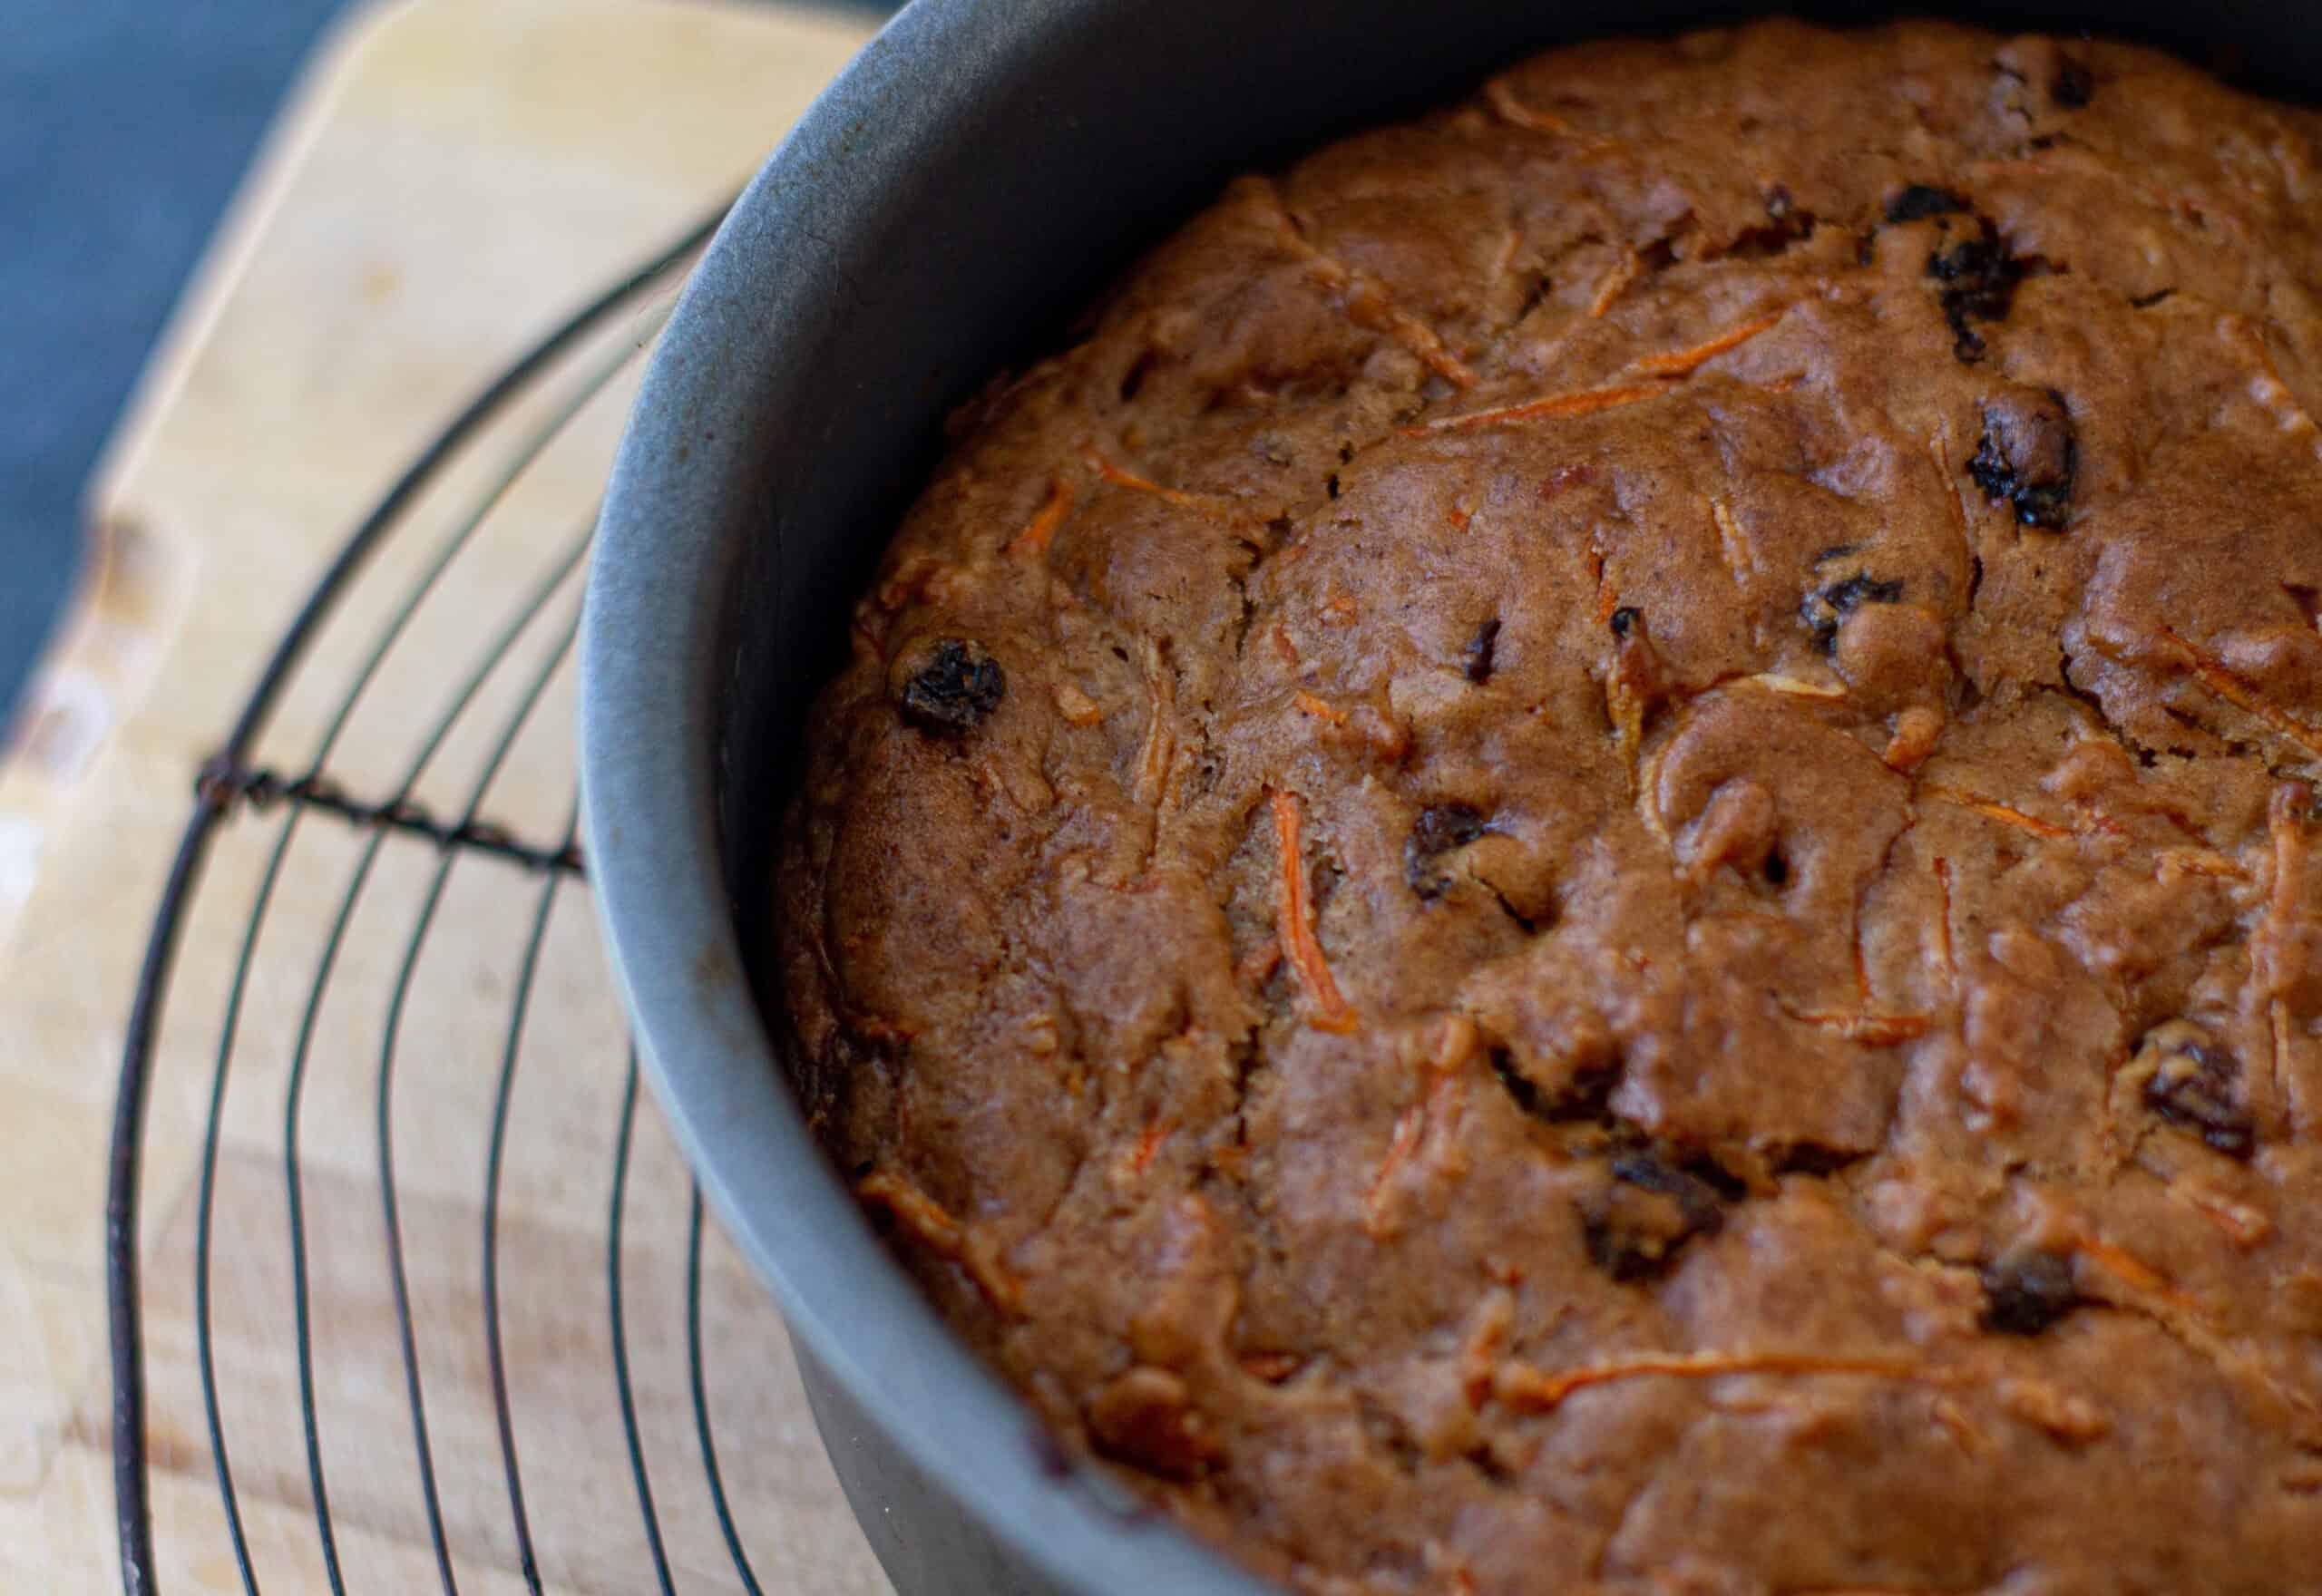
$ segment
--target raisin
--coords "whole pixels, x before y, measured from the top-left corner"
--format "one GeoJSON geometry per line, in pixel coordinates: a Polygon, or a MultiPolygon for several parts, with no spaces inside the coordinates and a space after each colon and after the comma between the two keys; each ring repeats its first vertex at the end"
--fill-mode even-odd
{"type": "Polygon", "coordinates": [[[1966,200],[1953,190],[1914,182],[1901,190],[1888,204],[1885,214],[1888,222],[1899,224],[1946,215],[1966,212],[1970,208],[1966,200]]]}
{"type": "Polygon", "coordinates": [[[1989,217],[1977,217],[1977,234],[1929,255],[1926,274],[1944,285],[1939,297],[1946,321],[1955,334],[1955,356],[1970,365],[1981,359],[1986,347],[1972,323],[2003,321],[2009,315],[2016,288],[2025,273],[2022,263],[2010,255],[1989,217]]]}
{"type": "Polygon", "coordinates": [[[1488,681],[1494,673],[1497,638],[1501,628],[1502,621],[1496,617],[1482,622],[1475,635],[1463,649],[1464,673],[1469,681],[1479,685],[1488,681]]]}
{"type": "Polygon", "coordinates": [[[1616,1055],[1577,1062],[1561,1087],[1547,1087],[1518,1070],[1506,1049],[1495,1049],[1489,1061],[1496,1075],[1517,1108],[1528,1115],[1555,1124],[1604,1120],[1608,1114],[1610,1099],[1622,1076],[1621,1062],[1616,1055]]]}
{"type": "Polygon", "coordinates": [[[1404,849],[1407,878],[1410,886],[1423,899],[1436,899],[1452,884],[1451,878],[1436,869],[1436,861],[1442,855],[1466,846],[1488,833],[1488,817],[1472,806],[1460,802],[1423,808],[1404,849]]]}
{"type": "Polygon", "coordinates": [[[1771,1162],[1778,1173],[1828,1178],[1867,1155],[1858,1151],[1806,1141],[1790,1143],[1777,1150],[1771,1162]]]}
{"type": "Polygon", "coordinates": [[[1616,1282],[1634,1284],[1666,1274],[1683,1247],[1696,1236],[1717,1234],[1723,1223],[1719,1191],[1707,1182],[1649,1152],[1632,1152],[1611,1160],[1611,1180],[1605,1191],[1581,1204],[1583,1239],[1590,1260],[1616,1282]]]}
{"type": "Polygon", "coordinates": [[[1981,1319],[1984,1328],[2004,1334],[2026,1337],[2040,1334],[2081,1304],[2082,1299],[2074,1287],[2070,1259],[2054,1252],[2032,1251],[2014,1254],[1979,1270],[1986,1302],[1981,1319]]]}
{"type": "Polygon", "coordinates": [[[2240,1066],[2231,1052],[2215,1044],[2199,1027],[2181,1019],[2162,1025],[2148,1035],[2140,1048],[2141,1058],[2153,1066],[2143,1090],[2144,1103],[2163,1120],[2198,1134],[2208,1146],[2229,1156],[2246,1161],[2255,1153],[2254,1120],[2236,1096],[2240,1066]]]}
{"type": "Polygon", "coordinates": [[[1966,469],[1979,489],[1993,501],[2012,504],[2022,524],[2060,530],[2068,517],[2076,469],[2076,431],[2061,393],[2020,388],[1988,402],[1984,409],[1985,433],[1966,469]]]}
{"type": "Polygon", "coordinates": [[[2084,108],[2092,102],[2094,85],[2094,75],[2085,64],[2068,57],[2063,57],[2051,91],[2052,102],[2060,109],[2073,110],[2084,108]]]}
{"type": "Polygon", "coordinates": [[[1809,592],[1800,602],[1800,618],[1819,648],[1827,655],[1834,651],[1838,632],[1845,618],[1864,603],[1895,603],[1900,600],[1905,588],[1902,579],[1875,579],[1860,569],[1855,575],[1809,592]]]}
{"type": "Polygon", "coordinates": [[[899,702],[903,717],[927,733],[957,734],[975,727],[998,706],[1005,692],[1005,676],[1000,666],[979,644],[949,638],[938,643],[928,659],[905,685],[899,702]]]}

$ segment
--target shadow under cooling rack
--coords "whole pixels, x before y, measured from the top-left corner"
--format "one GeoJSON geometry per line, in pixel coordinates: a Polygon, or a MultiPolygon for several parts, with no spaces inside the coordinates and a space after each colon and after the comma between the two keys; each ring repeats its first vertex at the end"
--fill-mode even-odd
{"type": "Polygon", "coordinates": [[[215,758],[188,776],[192,809],[152,929],[122,1057],[107,1209],[117,1512],[126,1590],[882,1591],[821,1456],[774,1309],[712,1227],[675,1147],[648,1106],[590,916],[572,772],[572,647],[593,511],[554,483],[600,479],[624,397],[706,225],[575,314],[492,384],[430,444],[354,533],[279,644],[215,758]],[[831,1533],[765,1533],[808,1523],[831,1533]]]}

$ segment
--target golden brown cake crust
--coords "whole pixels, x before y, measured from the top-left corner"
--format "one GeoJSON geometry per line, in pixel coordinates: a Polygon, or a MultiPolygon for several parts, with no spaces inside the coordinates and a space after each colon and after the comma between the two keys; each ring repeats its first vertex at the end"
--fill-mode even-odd
{"type": "Polygon", "coordinates": [[[784,977],[821,1132],[949,1317],[1056,1424],[1254,1564],[1309,1591],[1342,1593],[2283,1592],[2322,1568],[2322,474],[2318,124],[2140,50],[1913,25],[1849,34],[1779,24],[1556,53],[1514,68],[1465,105],[1237,183],[1118,286],[1072,346],[972,405],[858,613],[852,659],[821,702],[781,882],[784,977]]]}

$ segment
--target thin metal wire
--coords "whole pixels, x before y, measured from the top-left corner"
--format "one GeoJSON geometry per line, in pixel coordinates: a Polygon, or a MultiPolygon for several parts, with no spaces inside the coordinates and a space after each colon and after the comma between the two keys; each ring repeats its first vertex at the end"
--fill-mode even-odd
{"type": "MultiPolygon", "coordinates": [[[[327,1504],[315,1385],[307,1251],[299,1162],[298,1128],[305,1081],[320,1009],[350,922],[386,837],[376,831],[366,839],[323,946],[301,1020],[284,1096],[284,1169],[289,1204],[295,1344],[308,1474],[317,1530],[334,1596],[344,1596],[335,1533],[327,1504]]],[[[570,545],[512,618],[487,646],[423,740],[396,789],[398,798],[409,796],[465,710],[516,641],[578,565],[589,541],[586,532],[570,545]]],[[[415,1389],[414,1414],[422,1479],[438,1562],[450,1588],[449,1555],[443,1535],[422,1407],[415,1397],[416,1376],[408,1311],[400,1277],[400,1243],[390,1203],[390,1257],[395,1262],[399,1327],[405,1338],[407,1375],[415,1389]]]]}
{"type": "MultiPolygon", "coordinates": [[[[376,1124],[381,1197],[395,1311],[422,1488],[431,1539],[446,1596],[456,1596],[457,1585],[442,1517],[409,1294],[393,1151],[392,1086],[402,1020],[422,948],[458,854],[444,846],[415,922],[394,987],[382,1038],[376,1082],[376,1124]]],[[[510,713],[473,785],[463,813],[463,823],[473,821],[537,704],[571,648],[580,620],[578,606],[530,678],[523,694],[510,713]]],[[[553,577],[537,591],[536,604],[502,635],[510,647],[578,564],[589,540],[584,531],[553,577]]],[[[376,854],[386,833],[375,832],[366,852],[376,854]]]]}
{"type": "Polygon", "coordinates": [[[688,1351],[693,1410],[705,1473],[720,1530],[737,1572],[750,1596],[763,1596],[731,1513],[711,1425],[702,1345],[702,1260],[705,1205],[698,1183],[691,1190],[687,1264],[688,1351]]]}
{"type": "Polygon", "coordinates": [[[327,777],[312,774],[287,778],[271,770],[229,766],[214,760],[203,767],[198,783],[224,807],[243,804],[260,812],[278,803],[334,816],[357,828],[390,831],[436,844],[495,856],[527,868],[582,873],[583,862],[576,839],[554,850],[522,842],[501,826],[479,817],[456,821],[441,819],[418,802],[370,802],[353,797],[327,777]]]}
{"type": "Polygon", "coordinates": [[[658,1583],[664,1596],[674,1596],[672,1580],[639,1431],[627,1344],[622,1269],[623,1219],[639,1091],[638,1058],[633,1042],[629,1050],[616,1148],[607,1253],[609,1303],[617,1392],[634,1480],[658,1583]]]}
{"type": "MultiPolygon", "coordinates": [[[[241,1014],[259,942],[287,857],[299,828],[305,806],[295,803],[287,810],[256,889],[221,1026],[204,1134],[197,1202],[196,1267],[196,1351],[213,1457],[239,1572],[250,1596],[259,1593],[232,1479],[217,1387],[211,1294],[215,1191],[228,1081],[241,1014]]],[[[635,349],[625,348],[584,377],[578,394],[525,439],[473,510],[453,528],[388,618],[317,740],[303,784],[314,787],[365,694],[417,613],[461,554],[469,547],[491,512],[566,424],[635,357],[635,349]]],[[[221,814],[233,797],[211,774],[220,761],[212,761],[197,790],[207,809],[221,814]]],[[[335,1570],[335,1553],[327,1533],[326,1567],[335,1570]]]]}
{"type": "MultiPolygon", "coordinates": [[[[113,1397],[112,1424],[116,1528],[123,1590],[130,1596],[146,1596],[157,1589],[151,1508],[139,1245],[142,1148],[154,1051],[188,907],[225,803],[215,791],[200,791],[159,901],[126,1030],[108,1159],[106,1270],[113,1397]]],[[[724,218],[722,205],[670,246],[577,310],[497,376],[427,445],[350,536],[268,659],[218,757],[232,766],[246,762],[288,681],[352,579],[418,495],[477,433],[570,348],[694,253],[724,218]]],[[[233,1480],[217,1389],[210,1304],[211,1256],[216,1176],[229,1062],[258,938],[300,812],[294,806],[287,814],[259,885],[234,979],[205,1124],[196,1249],[197,1350],[212,1458],[238,1571],[249,1596],[259,1591],[233,1480]]],[[[489,503],[457,533],[390,623],[317,750],[316,775],[377,666],[444,569],[489,512],[489,503]]]]}
{"type": "MultiPolygon", "coordinates": [[[[539,1593],[541,1586],[522,1481],[505,1363],[499,1289],[499,1207],[511,1105],[522,1035],[546,934],[561,879],[558,872],[545,874],[515,984],[490,1124],[483,1205],[482,1286],[484,1302],[489,1376],[522,1576],[529,1591],[539,1593]]],[[[575,800],[561,834],[569,851],[578,832],[579,808],[575,800]]]]}

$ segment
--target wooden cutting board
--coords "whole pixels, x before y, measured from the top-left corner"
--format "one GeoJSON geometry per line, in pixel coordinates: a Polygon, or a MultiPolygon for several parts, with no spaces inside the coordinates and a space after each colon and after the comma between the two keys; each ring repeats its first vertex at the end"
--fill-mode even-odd
{"type": "MultiPolygon", "coordinates": [[[[732,191],[869,31],[863,15],[689,0],[418,0],[356,13],[324,48],[246,187],[152,364],[93,493],[91,573],[0,771],[0,1590],[117,1591],[102,1273],[104,1154],[126,1018],[151,920],[203,759],[216,750],[270,647],[359,516],[438,427],[532,340],[732,191]]],[[[611,1592],[659,1588],[613,1383],[606,1229],[628,1054],[581,882],[552,901],[532,984],[521,972],[542,878],[506,864],[461,861],[431,925],[401,1027],[393,1123],[405,1259],[445,1543],[463,1591],[522,1590],[487,1367],[478,1276],[485,1133],[516,993],[527,992],[498,1226],[506,1379],[533,1545],[549,1589],[611,1592]]],[[[317,1425],[339,1563],[350,1591],[429,1590],[438,1582],[387,1277],[370,1085],[391,991],[439,855],[421,839],[385,842],[317,1015],[300,1127],[317,1425]]],[[[290,853],[243,1005],[216,1183],[214,1363],[245,1533],[261,1589],[327,1588],[299,1421],[284,1173],[284,1092],[317,959],[365,838],[318,815],[290,853]]],[[[155,1056],[142,1212],[155,1518],[162,1591],[239,1591],[194,1364],[192,1188],[228,988],[275,816],[230,818],[194,899],[155,1056]]],[[[807,1419],[778,1319],[713,1227],[701,1273],[705,1387],[737,1533],[762,1589],[867,1596],[887,1590],[843,1504],[807,1419]]],[[[455,666],[583,524],[613,448],[627,377],[568,428],[427,604],[349,725],[337,774],[356,793],[383,794],[455,666]]],[[[638,1430],[670,1583],[682,1591],[743,1588],[704,1482],[685,1348],[688,1182],[649,1103],[635,1134],[620,1253],[638,1430]]],[[[374,563],[282,704],[260,754],[295,770],[390,602],[493,468],[496,441],[463,463],[374,563]]],[[[524,837],[554,839],[571,798],[570,662],[555,674],[490,799],[491,816],[524,837]]],[[[448,811],[475,753],[457,737],[417,796],[448,811]]],[[[632,313],[609,336],[641,344],[647,323],[632,313]]],[[[493,686],[477,710],[487,721],[512,689],[493,686]]]]}

